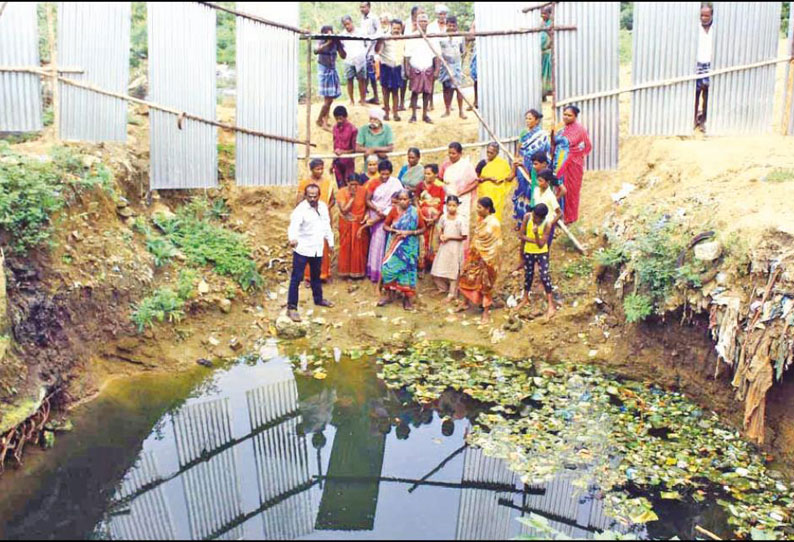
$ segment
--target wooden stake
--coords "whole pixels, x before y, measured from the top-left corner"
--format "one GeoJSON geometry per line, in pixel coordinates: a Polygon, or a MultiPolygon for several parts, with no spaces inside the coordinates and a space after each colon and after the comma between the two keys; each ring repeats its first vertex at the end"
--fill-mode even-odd
{"type": "MultiPolygon", "coordinates": [[[[465,102],[471,109],[479,121],[488,133],[492,140],[496,142],[507,157],[510,162],[514,162],[513,156],[500,140],[478,111],[468,99],[460,90],[457,82],[453,76],[450,79],[455,90],[458,91],[465,102]]],[[[449,74],[454,74],[441,54],[435,49],[425,33],[419,27],[419,32],[426,43],[433,53],[441,62],[449,74]]],[[[576,248],[585,255],[587,251],[562,222],[558,222],[558,226],[571,240],[576,248]]],[[[517,166],[523,173],[527,179],[531,178],[529,174],[522,164],[518,163],[517,166]]]]}
{"type": "Polygon", "coordinates": [[[556,13],[556,2],[551,2],[551,15],[552,27],[550,31],[551,45],[551,76],[552,98],[552,115],[554,126],[558,122],[557,111],[557,99],[556,76],[556,40],[557,36],[554,30],[556,13]]]}
{"type": "Polygon", "coordinates": [[[310,155],[311,147],[310,143],[311,139],[311,121],[312,99],[312,71],[311,67],[312,63],[312,41],[310,38],[307,42],[307,83],[306,106],[306,142],[307,142],[305,155],[307,159],[310,155]]]}
{"type": "Polygon", "coordinates": [[[791,95],[794,94],[794,39],[793,39],[790,53],[791,59],[789,62],[788,71],[788,75],[786,83],[785,92],[786,99],[784,105],[783,113],[782,132],[783,136],[788,134],[788,127],[791,121],[792,109],[794,106],[794,97],[791,95]]]}
{"type": "MultiPolygon", "coordinates": [[[[85,89],[96,93],[116,98],[175,115],[179,118],[193,120],[218,127],[225,130],[239,132],[259,137],[296,144],[317,146],[306,141],[288,137],[269,134],[237,126],[211,120],[169,107],[130,96],[106,90],[87,83],[66,78],[61,76],[57,76],[58,81],[67,85],[85,89]]],[[[0,67],[0,71],[11,71],[36,74],[46,77],[52,77],[52,71],[39,68],[16,68],[12,70],[0,67]]]]}
{"type": "Polygon", "coordinates": [[[57,65],[58,67],[54,7],[52,3],[47,6],[47,14],[48,32],[50,44],[50,65],[52,69],[52,94],[53,122],[54,132],[57,139],[59,136],[59,126],[60,122],[59,113],[59,91],[57,65]]]}
{"type": "Polygon", "coordinates": [[[208,2],[196,2],[198,3],[207,6],[216,10],[223,11],[234,15],[237,17],[248,19],[259,23],[267,25],[292,31],[301,34],[307,34],[304,30],[288,25],[268,20],[258,16],[228,8],[216,3],[208,2]]]}

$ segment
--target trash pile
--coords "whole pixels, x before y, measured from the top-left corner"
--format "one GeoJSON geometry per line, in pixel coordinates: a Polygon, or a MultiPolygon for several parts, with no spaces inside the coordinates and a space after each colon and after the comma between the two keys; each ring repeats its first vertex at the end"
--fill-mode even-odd
{"type": "Polygon", "coordinates": [[[435,400],[449,387],[486,404],[466,442],[481,448],[487,456],[502,459],[529,485],[541,484],[563,474],[584,490],[595,485],[602,492],[606,512],[625,526],[657,520],[650,501],[627,490],[636,487],[643,493],[665,499],[694,502],[715,501],[728,511],[736,537],[786,537],[794,508],[794,494],[778,474],[766,468],[765,458],[736,432],[720,422],[716,414],[705,412],[681,395],[648,384],[615,380],[595,367],[572,364],[553,365],[504,359],[477,348],[462,348],[446,343],[421,342],[405,350],[380,356],[381,376],[389,388],[409,390],[420,403],[435,400]]]}

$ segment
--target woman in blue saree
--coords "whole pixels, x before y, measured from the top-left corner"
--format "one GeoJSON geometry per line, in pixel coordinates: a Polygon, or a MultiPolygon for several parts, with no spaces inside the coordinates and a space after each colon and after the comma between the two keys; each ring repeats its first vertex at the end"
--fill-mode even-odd
{"type": "Polygon", "coordinates": [[[384,296],[378,301],[378,306],[383,306],[392,301],[395,293],[402,293],[404,297],[403,306],[406,310],[412,310],[412,299],[416,294],[419,252],[419,239],[426,229],[425,222],[418,210],[411,202],[411,193],[407,190],[401,190],[397,196],[397,203],[385,220],[384,229],[389,235],[381,272],[383,284],[384,296]]]}
{"type": "Polygon", "coordinates": [[[516,222],[516,231],[520,227],[526,213],[532,208],[532,194],[536,185],[531,179],[527,179],[520,169],[516,167],[518,163],[522,163],[527,172],[531,172],[533,167],[532,156],[538,152],[544,152],[548,156],[551,150],[549,135],[542,128],[541,123],[543,115],[535,109],[530,109],[525,116],[527,128],[520,133],[519,140],[519,149],[517,159],[514,164],[518,181],[518,185],[513,195],[512,200],[514,208],[514,218],[516,222]]]}

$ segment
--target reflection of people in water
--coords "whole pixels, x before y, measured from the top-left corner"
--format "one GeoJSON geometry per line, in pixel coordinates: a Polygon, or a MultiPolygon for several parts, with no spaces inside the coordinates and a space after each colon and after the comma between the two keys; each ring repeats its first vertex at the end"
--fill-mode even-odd
{"type": "Polygon", "coordinates": [[[312,436],[312,445],[314,449],[319,450],[323,448],[327,444],[327,439],[322,431],[315,431],[312,436]]]}
{"type": "Polygon", "coordinates": [[[395,430],[396,436],[398,440],[407,440],[410,434],[411,429],[407,422],[401,421],[395,430]]]}
{"type": "Polygon", "coordinates": [[[455,428],[454,421],[448,418],[442,422],[441,432],[443,436],[448,437],[453,436],[455,428]]]}

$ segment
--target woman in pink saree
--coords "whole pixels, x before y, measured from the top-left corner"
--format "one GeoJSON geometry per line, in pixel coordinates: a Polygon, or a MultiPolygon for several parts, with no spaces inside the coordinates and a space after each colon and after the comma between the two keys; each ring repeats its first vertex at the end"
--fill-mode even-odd
{"type": "MultiPolygon", "coordinates": [[[[461,202],[457,213],[463,224],[466,232],[470,234],[470,218],[478,187],[477,174],[474,167],[468,159],[463,157],[461,144],[457,142],[451,142],[448,148],[448,160],[443,164],[441,177],[445,184],[446,194],[457,196],[461,202]]],[[[463,246],[464,254],[468,254],[469,242],[468,235],[463,246]]]]}
{"type": "Polygon", "coordinates": [[[384,221],[392,209],[392,197],[404,188],[398,178],[392,176],[393,166],[389,160],[383,160],[377,165],[381,183],[367,198],[367,206],[369,210],[366,220],[365,225],[370,227],[370,245],[366,271],[367,277],[374,283],[379,283],[381,276],[381,269],[385,252],[387,234],[384,229],[384,221]]]}
{"type": "Polygon", "coordinates": [[[587,131],[578,121],[580,111],[578,107],[571,105],[564,108],[563,117],[564,125],[552,134],[554,149],[553,167],[555,176],[562,182],[566,190],[563,207],[565,224],[571,224],[577,222],[585,159],[593,149],[587,131]]]}

